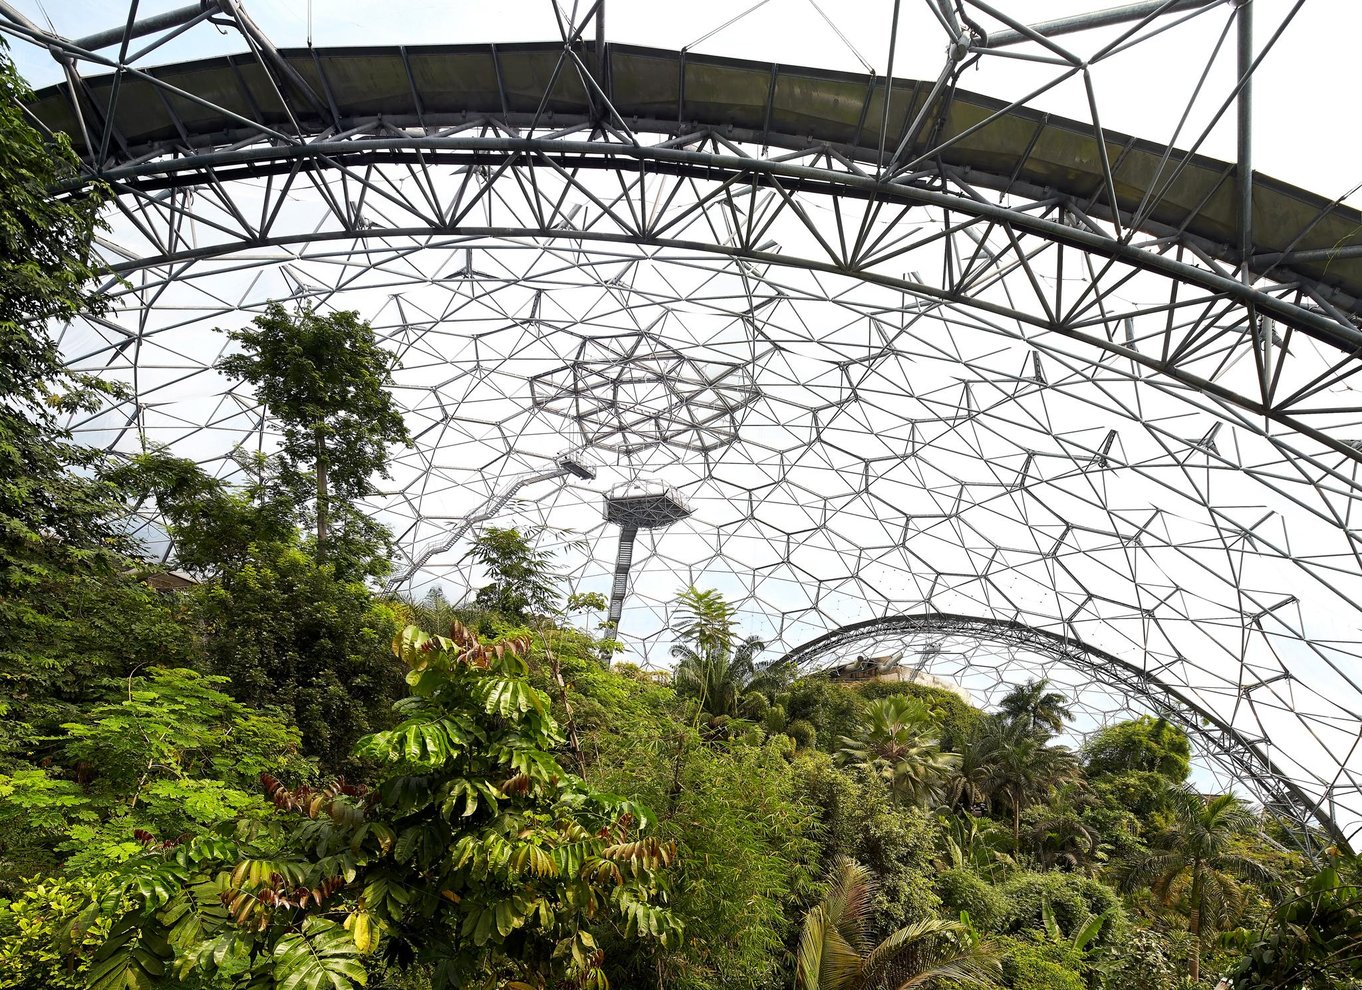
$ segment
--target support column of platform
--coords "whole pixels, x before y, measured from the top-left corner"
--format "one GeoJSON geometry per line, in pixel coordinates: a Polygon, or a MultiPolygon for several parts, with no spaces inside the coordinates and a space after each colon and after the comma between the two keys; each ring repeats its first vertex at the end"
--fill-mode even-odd
{"type": "MultiPolygon", "coordinates": [[[[621,527],[614,579],[607,617],[607,624],[611,637],[618,640],[620,618],[627,593],[636,537],[639,530],[664,528],[690,515],[691,511],[683,497],[670,485],[654,481],[629,483],[610,492],[605,501],[605,520],[621,527]]],[[[611,654],[607,653],[604,660],[609,664],[611,654]]]]}
{"type": "Polygon", "coordinates": [[[613,639],[617,629],[628,587],[629,574],[632,564],[634,546],[638,530],[638,526],[625,526],[621,528],[613,583],[607,618],[607,622],[613,639]]]}

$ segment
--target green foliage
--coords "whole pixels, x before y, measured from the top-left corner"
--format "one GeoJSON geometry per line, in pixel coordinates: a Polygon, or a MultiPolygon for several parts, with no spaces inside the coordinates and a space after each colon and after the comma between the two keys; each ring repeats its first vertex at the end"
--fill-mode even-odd
{"type": "Polygon", "coordinates": [[[1176,952],[1165,934],[1151,930],[1132,927],[1117,941],[1105,948],[1099,963],[1104,987],[1120,990],[1124,988],[1138,988],[1142,990],[1173,990],[1179,981],[1179,969],[1176,952]]]}
{"type": "Polygon", "coordinates": [[[966,924],[924,917],[896,930],[877,944],[866,934],[873,909],[875,881],[873,874],[854,860],[839,855],[829,867],[827,895],[805,915],[795,960],[796,990],[898,990],[910,986],[995,986],[999,968],[997,951],[989,944],[977,941],[966,924]]]}
{"type": "Polygon", "coordinates": [[[1325,990],[1362,985],[1362,883],[1362,870],[1355,861],[1341,865],[1353,873],[1353,882],[1344,879],[1336,863],[1326,866],[1296,885],[1289,895],[1277,906],[1263,932],[1237,932],[1229,943],[1243,954],[1228,974],[1236,990],[1273,990],[1290,987],[1294,990],[1325,990]]]}
{"type": "MultiPolygon", "coordinates": [[[[132,678],[118,686],[126,695],[91,707],[81,721],[66,724],[56,752],[58,764],[80,779],[65,779],[54,769],[30,768],[0,776],[0,828],[8,846],[25,834],[38,837],[42,846],[61,856],[64,868],[73,875],[99,873],[142,852],[150,835],[171,837],[228,822],[265,817],[270,808],[256,790],[256,780],[263,772],[307,774],[310,767],[297,756],[298,734],[272,714],[249,710],[218,690],[226,679],[205,677],[187,669],[152,669],[147,676],[132,678]]],[[[40,865],[55,868],[55,858],[40,865]]]]}
{"type": "Polygon", "coordinates": [[[817,740],[817,730],[811,723],[803,719],[796,719],[788,724],[785,729],[785,733],[793,739],[798,749],[809,749],[815,747],[817,740]]]}
{"type": "MultiPolygon", "coordinates": [[[[789,721],[802,720],[812,725],[822,748],[834,751],[842,737],[854,735],[862,723],[865,705],[859,692],[825,677],[810,676],[801,678],[779,693],[776,699],[789,721]]],[[[783,731],[783,724],[776,731],[783,731]]]]}
{"type": "Polygon", "coordinates": [[[755,660],[765,644],[751,636],[730,652],[702,652],[684,643],[677,643],[672,646],[672,655],[678,662],[673,674],[673,681],[679,696],[695,698],[701,711],[709,716],[730,719],[737,717],[744,693],[761,691],[766,676],[755,660]]]}
{"type": "Polygon", "coordinates": [[[1108,918],[1092,943],[1098,946],[1112,943],[1125,929],[1126,922],[1118,893],[1112,888],[1095,879],[1073,873],[1020,871],[999,885],[998,892],[1007,906],[1001,921],[1002,930],[1011,932],[1045,931],[1047,913],[1057,926],[1060,939],[1071,940],[1095,918],[1102,916],[1108,918]]]}
{"type": "Polygon", "coordinates": [[[1010,904],[996,886],[972,870],[964,868],[953,868],[939,873],[935,880],[935,888],[940,898],[945,912],[952,915],[967,914],[972,924],[985,933],[1003,931],[1010,912],[1010,904]]]}
{"type": "Polygon", "coordinates": [[[1049,678],[1041,678],[1013,688],[1000,702],[1000,712],[1010,722],[1032,733],[1052,734],[1060,732],[1066,722],[1072,718],[1072,710],[1067,696],[1060,692],[1050,690],[1049,678]]]}
{"type": "Polygon", "coordinates": [[[943,746],[954,749],[975,730],[976,725],[987,716],[980,710],[971,705],[957,693],[930,685],[907,682],[883,681],[871,681],[848,691],[853,691],[865,700],[899,696],[915,698],[923,702],[935,713],[943,746]]]}
{"type": "MultiPolygon", "coordinates": [[[[722,735],[728,730],[728,721],[738,717],[745,693],[760,693],[769,696],[787,684],[792,672],[783,666],[759,663],[757,659],[765,645],[758,637],[748,637],[740,643],[736,641],[737,627],[734,610],[717,590],[700,591],[692,586],[681,593],[678,602],[679,619],[673,625],[678,638],[671,647],[671,654],[677,662],[673,675],[673,682],[679,696],[696,698],[701,713],[710,717],[713,734],[722,735]]],[[[769,709],[762,717],[770,717],[769,709]]]]}
{"type": "Polygon", "coordinates": [[[679,856],[671,903],[672,912],[686,925],[684,943],[649,946],[645,954],[622,955],[610,969],[613,984],[625,987],[658,984],[683,990],[777,987],[784,982],[783,950],[793,936],[792,907],[807,895],[817,863],[806,813],[796,797],[796,774],[775,740],[759,745],[706,745],[694,730],[655,714],[651,722],[622,727],[602,753],[593,775],[603,785],[638,797],[659,811],[658,833],[676,842],[679,856]]]}
{"type": "Polygon", "coordinates": [[[1012,936],[999,939],[998,946],[1003,956],[1004,985],[1013,990],[1086,990],[1086,983],[1080,974],[1081,960],[1078,953],[1071,949],[1045,940],[1036,935],[1031,937],[1012,936]]]}
{"type": "Polygon", "coordinates": [[[681,929],[666,908],[663,871],[674,859],[674,847],[649,834],[653,816],[641,806],[592,789],[558,765],[550,750],[562,740],[545,696],[525,682],[526,640],[484,644],[458,624],[448,637],[432,637],[410,626],[393,646],[408,670],[412,694],[399,705],[399,724],[364,739],[359,749],[381,767],[371,792],[339,783],[320,789],[289,789],[267,776],[267,793],[278,812],[265,827],[230,840],[207,836],[160,845],[129,867],[124,888],[137,905],[115,922],[93,965],[96,979],[108,974],[111,986],[137,986],[159,966],[182,979],[196,978],[231,986],[270,984],[288,990],[348,990],[367,979],[363,957],[386,945],[388,954],[428,963],[436,987],[466,986],[471,981],[517,981],[525,986],[600,985],[603,958],[591,928],[615,925],[624,938],[671,942],[681,929]]]}
{"type": "Polygon", "coordinates": [[[96,910],[105,893],[112,877],[96,875],[77,879],[34,878],[13,901],[0,901],[0,986],[17,990],[83,990],[88,962],[94,951],[108,936],[112,919],[96,910]]]}
{"type": "Polygon", "coordinates": [[[387,477],[388,445],[411,441],[391,392],[393,359],[379,345],[369,325],[348,310],[322,315],[307,307],[291,314],[274,301],[249,326],[227,334],[242,350],[219,361],[218,369],[254,385],[257,397],[281,427],[281,479],[299,505],[312,498],[319,557],[333,557],[345,577],[350,565],[376,560],[374,549],[381,545],[382,531],[353,507],[357,500],[372,493],[374,476],[387,477]]]}
{"type": "Polygon", "coordinates": [[[78,162],[64,137],[41,136],[30,124],[22,107],[30,95],[0,42],[0,316],[0,710],[10,720],[0,742],[0,765],[31,755],[41,759],[42,738],[86,700],[101,677],[122,675],[145,660],[173,661],[183,654],[173,628],[173,609],[131,575],[130,544],[117,522],[122,510],[122,492],[102,474],[103,456],[74,442],[63,424],[73,415],[95,412],[116,389],[94,378],[67,371],[47,323],[62,324],[79,312],[100,313],[105,303],[93,289],[98,268],[92,249],[104,188],[97,183],[82,195],[53,197],[49,188],[77,175],[78,162]]]}
{"type": "Polygon", "coordinates": [[[692,585],[678,593],[672,629],[677,638],[687,643],[697,652],[703,654],[724,654],[732,651],[737,633],[736,609],[715,589],[702,590],[692,585]]]}
{"type": "Polygon", "coordinates": [[[877,876],[871,934],[882,935],[922,917],[933,916],[940,903],[933,889],[936,822],[926,811],[896,805],[884,780],[879,775],[856,768],[840,769],[823,753],[803,754],[794,766],[799,776],[799,803],[816,816],[822,863],[829,864],[838,856],[853,858],[869,867],[877,876]]]}
{"type": "Polygon", "coordinates": [[[233,696],[251,707],[279,706],[302,732],[304,751],[333,770],[350,768],[350,748],[361,735],[390,724],[392,703],[403,694],[402,674],[387,648],[396,626],[391,610],[376,601],[363,582],[338,580],[333,568],[296,544],[260,545],[245,564],[196,590],[192,597],[195,616],[204,632],[208,669],[228,678],[233,696]]]}
{"type": "Polygon", "coordinates": [[[62,723],[78,716],[84,706],[96,701],[109,678],[117,678],[150,664],[184,664],[196,661],[197,645],[185,632],[186,605],[183,600],[156,592],[142,582],[131,561],[118,555],[91,556],[82,551],[52,546],[40,566],[38,556],[25,555],[25,563],[8,571],[11,578],[22,571],[21,586],[0,591],[0,712],[5,716],[5,731],[0,737],[0,768],[21,761],[40,761],[51,757],[52,739],[62,723]],[[82,562],[69,568],[58,560],[69,551],[80,556],[82,562]]]}
{"type": "Polygon", "coordinates": [[[238,453],[237,459],[249,473],[249,482],[235,490],[209,475],[191,460],[175,457],[158,449],[134,457],[110,475],[136,500],[153,497],[174,542],[175,562],[181,567],[200,574],[237,570],[246,565],[259,548],[295,542],[295,504],[287,492],[273,482],[266,459],[238,453]]]}
{"type": "Polygon", "coordinates": [[[87,987],[91,990],[152,990],[168,973],[174,951],[164,930],[155,923],[146,923],[134,913],[127,913],[114,922],[103,942],[94,954],[87,977],[87,987]]]}
{"type": "Polygon", "coordinates": [[[523,533],[519,529],[490,526],[482,530],[473,542],[467,556],[484,569],[489,582],[477,592],[475,599],[478,606],[500,613],[518,622],[524,622],[530,615],[544,615],[555,611],[560,597],[556,584],[552,564],[553,552],[535,546],[543,531],[538,529],[530,529],[523,533]]]}
{"type": "Polygon", "coordinates": [[[1171,826],[1151,839],[1150,852],[1127,863],[1123,879],[1128,890],[1147,884],[1157,902],[1166,908],[1181,908],[1187,916],[1187,929],[1195,943],[1189,959],[1188,976],[1193,983],[1198,982],[1206,934],[1226,930],[1241,918],[1249,902],[1249,884],[1266,885],[1273,880],[1272,871],[1252,855],[1246,854],[1239,839],[1254,826],[1254,815],[1237,799],[1227,794],[1206,799],[1190,789],[1180,788],[1170,792],[1173,814],[1171,826]]]}
{"type": "Polygon", "coordinates": [[[993,820],[968,814],[947,814],[938,817],[940,828],[938,835],[942,864],[952,869],[969,869],[992,881],[1009,872],[1015,861],[1005,850],[1009,847],[1006,834],[993,820]]]}
{"type": "Polygon", "coordinates": [[[968,807],[986,803],[1010,810],[1014,851],[1021,848],[1021,819],[1026,807],[1049,798],[1056,788],[1081,781],[1081,770],[1074,755],[1065,747],[1052,744],[1024,718],[1012,719],[993,717],[979,722],[969,737],[961,743],[958,761],[944,786],[949,803],[968,807]]]}
{"type": "Polygon", "coordinates": [[[945,782],[960,763],[959,757],[940,748],[936,735],[936,718],[923,702],[913,698],[895,696],[872,701],[866,706],[862,723],[853,736],[842,738],[841,758],[873,770],[885,778],[893,795],[901,801],[922,805],[935,803],[945,791],[945,782]]]}
{"type": "Polygon", "coordinates": [[[301,930],[283,935],[275,945],[273,966],[278,990],[344,990],[356,984],[367,984],[367,973],[360,960],[360,952],[356,944],[342,926],[322,918],[310,917],[304,920],[301,930]]]}
{"type": "Polygon", "coordinates": [[[1148,716],[1141,717],[1107,726],[1096,733],[1085,743],[1082,754],[1086,771],[1092,777],[1138,772],[1157,773],[1176,783],[1185,782],[1190,772],[1191,745],[1186,732],[1164,720],[1148,716]]]}

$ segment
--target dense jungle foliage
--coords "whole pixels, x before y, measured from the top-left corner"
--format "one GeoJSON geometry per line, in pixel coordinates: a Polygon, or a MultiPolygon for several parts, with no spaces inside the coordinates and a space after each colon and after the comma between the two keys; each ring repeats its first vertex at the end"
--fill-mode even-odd
{"type": "Polygon", "coordinates": [[[1200,793],[1189,781],[1191,745],[1179,728],[1148,716],[1111,724],[1074,751],[1063,743],[1072,703],[1043,680],[1020,684],[991,712],[950,691],[908,683],[845,683],[770,666],[720,594],[691,587],[678,593],[674,669],[639,668],[597,622],[604,600],[561,587],[534,533],[487,527],[467,559],[481,588],[470,602],[384,597],[390,536],[360,509],[405,431],[386,396],[392,367],[356,316],[272,307],[232,337],[224,369],[264,395],[286,441],[278,457],[241,456],[231,484],[161,450],[117,461],[79,447],[61,425],[71,413],[94,408],[116,387],[65,372],[47,328],[100,305],[89,251],[101,201],[48,195],[74,165],[68,150],[35,134],[18,108],[23,85],[6,61],[0,72],[0,641],[0,988],[146,990],[158,987],[418,990],[429,987],[883,990],[993,986],[1030,990],[1187,987],[1310,988],[1362,986],[1362,878],[1356,860],[1334,848],[1307,862],[1277,825],[1233,796],[1200,793]],[[133,508],[157,509],[192,585],[161,593],[124,523],[133,508]]]}

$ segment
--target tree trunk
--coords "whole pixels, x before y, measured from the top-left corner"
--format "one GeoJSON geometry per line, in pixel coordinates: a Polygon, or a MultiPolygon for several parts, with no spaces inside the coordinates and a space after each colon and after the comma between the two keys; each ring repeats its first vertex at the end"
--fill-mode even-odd
{"type": "Polygon", "coordinates": [[[315,430],[317,455],[315,468],[317,509],[317,553],[320,560],[325,560],[325,549],[329,526],[329,498],[327,468],[327,459],[324,446],[322,429],[319,425],[315,430]]]}
{"type": "Polygon", "coordinates": [[[1014,853],[1020,853],[1020,826],[1021,804],[1020,798],[1012,801],[1013,818],[1012,827],[1014,846],[1014,853]]]}
{"type": "Polygon", "coordinates": [[[1192,954],[1189,963],[1189,976],[1193,986],[1199,983],[1201,958],[1203,950],[1201,926],[1201,866],[1198,860],[1193,866],[1193,878],[1189,919],[1189,933],[1193,936],[1194,942],[1192,954]]]}

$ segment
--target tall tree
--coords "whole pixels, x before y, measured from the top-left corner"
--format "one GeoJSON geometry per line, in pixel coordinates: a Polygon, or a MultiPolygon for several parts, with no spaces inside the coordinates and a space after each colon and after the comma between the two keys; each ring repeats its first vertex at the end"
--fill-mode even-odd
{"type": "Polygon", "coordinates": [[[97,410],[117,389],[106,381],[68,371],[49,329],[83,313],[98,313],[105,305],[95,283],[101,267],[92,249],[104,190],[96,184],[81,194],[53,195],[53,187],[77,174],[79,163],[63,136],[43,136],[29,124],[22,106],[30,95],[0,41],[0,708],[11,720],[0,742],[0,761],[9,752],[24,753],[47,737],[104,675],[125,673],[138,662],[178,659],[182,650],[164,604],[132,575],[131,546],[117,520],[123,508],[121,492],[102,475],[100,454],[75,442],[64,424],[72,414],[97,410]]]}
{"type": "Polygon", "coordinates": [[[389,445],[412,442],[391,393],[393,358],[380,347],[370,326],[349,310],[322,315],[305,306],[292,314],[275,301],[247,327],[227,333],[242,350],[220,360],[218,369],[252,384],[259,399],[279,423],[283,436],[281,451],[284,479],[300,496],[310,488],[319,556],[326,559],[335,515],[341,515],[347,527],[359,527],[365,517],[352,511],[336,512],[373,492],[373,475],[387,476],[389,445]]]}
{"type": "Polygon", "coordinates": [[[1057,786],[1082,781],[1081,770],[1073,753],[1065,747],[1050,744],[1024,720],[1004,720],[996,717],[980,724],[980,750],[987,755],[987,772],[980,782],[993,804],[1001,804],[1010,810],[1014,850],[1020,846],[1021,817],[1028,805],[1047,798],[1057,786]]]}
{"type": "Polygon", "coordinates": [[[673,681],[680,696],[697,698],[702,711],[712,716],[734,717],[738,714],[739,702],[745,692],[761,688],[770,679],[755,661],[765,645],[758,637],[748,637],[731,650],[714,650],[702,651],[683,643],[674,644],[671,651],[678,663],[673,673],[673,681]]]}
{"type": "Polygon", "coordinates": [[[302,731],[305,751],[332,772],[351,768],[351,749],[357,738],[389,723],[393,703],[404,692],[401,667],[393,662],[387,645],[397,627],[393,614],[360,579],[386,561],[368,560],[357,540],[342,540],[328,562],[319,562],[316,543],[301,543],[295,502],[258,457],[241,457],[249,481],[235,488],[209,475],[195,463],[157,449],[133,459],[116,473],[131,493],[153,495],[173,537],[176,563],[205,576],[205,581],[180,598],[184,611],[204,634],[197,638],[210,671],[227,679],[229,693],[255,708],[281,706],[302,731]]]}
{"type": "Polygon", "coordinates": [[[735,610],[718,590],[700,590],[692,586],[678,596],[677,617],[672,627],[677,637],[670,654],[678,661],[673,677],[678,694],[699,699],[701,711],[715,717],[735,717],[738,713],[740,700],[745,692],[774,690],[788,683],[789,671],[781,667],[759,663],[758,659],[765,645],[759,637],[748,637],[739,642],[735,610]]]}
{"type": "Polygon", "coordinates": [[[1000,702],[1000,710],[1007,718],[1033,732],[1059,733],[1066,722],[1072,718],[1072,709],[1065,694],[1050,689],[1051,681],[1047,678],[1041,678],[1016,687],[1000,702]]]}
{"type": "Polygon", "coordinates": [[[1190,772],[1191,744],[1186,732],[1164,719],[1146,715],[1107,726],[1091,736],[1081,750],[1089,776],[1110,775],[1132,772],[1147,772],[1158,773],[1177,783],[1185,782],[1190,772]]]}
{"type": "Polygon", "coordinates": [[[1237,843],[1255,824],[1254,815],[1233,795],[1221,795],[1206,799],[1189,788],[1178,788],[1172,794],[1173,824],[1151,841],[1149,853],[1128,864],[1122,882],[1128,890],[1148,885],[1163,905],[1185,904],[1188,929],[1195,944],[1188,964],[1191,983],[1198,984],[1206,935],[1224,930],[1244,907],[1245,895],[1241,880],[1267,884],[1275,878],[1269,869],[1240,851],[1237,843]]]}
{"type": "Polygon", "coordinates": [[[806,915],[796,954],[796,990],[903,990],[965,985],[997,987],[998,957],[990,946],[973,940],[968,930],[959,922],[925,918],[896,931],[874,946],[866,935],[876,882],[869,870],[854,860],[839,856],[829,869],[829,892],[806,915]]]}
{"type": "Polygon", "coordinates": [[[947,775],[944,784],[943,796],[946,804],[976,814],[981,814],[987,808],[995,775],[999,747],[1002,741],[998,732],[994,731],[994,717],[988,716],[974,724],[968,732],[954,744],[959,760],[947,775]]]}

